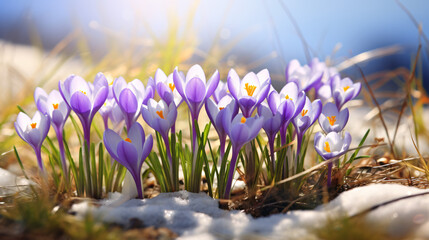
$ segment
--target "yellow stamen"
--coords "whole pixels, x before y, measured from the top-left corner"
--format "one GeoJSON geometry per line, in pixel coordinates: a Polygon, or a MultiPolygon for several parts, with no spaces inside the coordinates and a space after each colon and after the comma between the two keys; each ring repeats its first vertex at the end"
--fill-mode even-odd
{"type": "Polygon", "coordinates": [[[169,87],[173,93],[173,90],[174,92],[175,87],[174,83],[169,83],[169,87]]]}
{"type": "Polygon", "coordinates": [[[286,100],[292,100],[293,101],[292,97],[291,99],[287,94],[285,97],[286,100]]]}
{"type": "Polygon", "coordinates": [[[324,150],[327,152],[331,152],[329,143],[326,141],[325,144],[324,150]]]}
{"type": "Polygon", "coordinates": [[[301,114],[303,118],[308,112],[308,110],[302,110],[302,113],[301,114]]]}
{"type": "Polygon", "coordinates": [[[86,92],[81,90],[82,93],[86,95],[86,92]]]}
{"type": "Polygon", "coordinates": [[[256,89],[256,86],[252,85],[248,86],[250,85],[247,83],[245,85],[245,89],[247,92],[248,96],[253,96],[254,93],[256,89]]]}
{"type": "Polygon", "coordinates": [[[347,87],[343,87],[344,91],[346,91],[351,87],[349,86],[345,86],[347,87]]]}
{"type": "Polygon", "coordinates": [[[246,118],[244,117],[241,118],[241,123],[245,123],[246,122],[246,118]]]}
{"type": "Polygon", "coordinates": [[[335,124],[336,120],[336,116],[334,116],[328,117],[330,116],[327,117],[331,126],[333,126],[335,124]]]}
{"type": "Polygon", "coordinates": [[[219,107],[219,110],[223,110],[225,108],[223,107],[219,107]]]}
{"type": "Polygon", "coordinates": [[[54,109],[54,110],[58,109],[59,104],[58,103],[56,104],[52,104],[54,109]]]}
{"type": "Polygon", "coordinates": [[[127,138],[124,140],[130,143],[132,143],[131,139],[129,138],[127,138]]]}
{"type": "Polygon", "coordinates": [[[156,111],[156,112],[160,118],[164,119],[163,112],[164,111],[156,111]]]}
{"type": "Polygon", "coordinates": [[[33,128],[32,129],[36,128],[37,124],[38,123],[32,123],[29,125],[33,128]]]}

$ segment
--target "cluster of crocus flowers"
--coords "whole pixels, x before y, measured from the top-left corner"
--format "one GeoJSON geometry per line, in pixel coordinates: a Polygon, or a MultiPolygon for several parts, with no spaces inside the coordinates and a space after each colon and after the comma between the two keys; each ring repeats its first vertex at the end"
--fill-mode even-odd
{"type": "Polygon", "coordinates": [[[198,65],[191,66],[186,75],[176,69],[168,75],[158,68],[153,79],[149,78],[146,87],[141,81],[136,79],[128,83],[121,77],[112,80],[101,73],[96,74],[93,84],[78,76],[72,75],[59,84],[59,91],[54,90],[48,95],[44,90],[37,88],[34,95],[39,112],[31,119],[23,113],[19,113],[15,126],[19,136],[34,148],[41,171],[45,172],[41,155],[41,146],[51,124],[57,135],[64,172],[67,173],[62,136],[63,128],[71,110],[75,112],[81,121],[86,147],[90,146],[90,129],[95,114],[99,112],[104,122],[105,129],[103,141],[108,152],[116,161],[125,167],[134,178],[139,196],[143,197],[142,191],[141,174],[142,164],[152,151],[153,143],[152,136],[146,136],[138,120],[141,113],[144,122],[160,135],[164,144],[169,166],[171,179],[178,178],[173,171],[173,163],[184,155],[171,155],[176,146],[170,143],[175,135],[175,123],[178,115],[177,107],[184,101],[188,107],[192,123],[192,166],[191,179],[195,171],[196,161],[200,161],[199,156],[196,128],[198,117],[203,105],[211,122],[219,137],[219,166],[222,162],[229,161],[229,170],[226,181],[225,188],[218,192],[219,197],[229,198],[238,157],[243,146],[256,138],[263,128],[267,136],[270,155],[270,171],[275,171],[276,163],[274,145],[278,135],[282,146],[287,145],[287,139],[296,139],[295,170],[298,166],[304,136],[318,118],[323,133],[317,133],[314,142],[315,150],[326,160],[340,156],[348,149],[351,139],[350,134],[342,132],[349,116],[348,109],[340,110],[346,103],[358,95],[361,87],[359,83],[355,84],[348,78],[342,79],[335,70],[314,59],[310,64],[301,66],[297,60],[291,60],[286,69],[286,85],[278,92],[272,87],[270,74],[267,69],[254,73],[247,73],[241,80],[234,68],[229,71],[226,82],[220,81],[220,74],[216,70],[207,82],[204,70],[198,65]],[[122,131],[111,130],[124,121],[128,137],[121,137],[122,131]],[[225,152],[228,137],[231,144],[232,154],[231,159],[226,159],[225,152]],[[316,99],[310,100],[306,93],[312,89],[316,89],[316,99]],[[154,99],[157,92],[160,100],[154,99]],[[109,127],[109,118],[113,126],[109,127]]]}
{"type": "MultiPolygon", "coordinates": [[[[317,132],[314,139],[314,144],[316,152],[325,160],[331,160],[339,157],[345,153],[349,148],[351,141],[351,135],[343,130],[347,123],[349,116],[349,110],[345,108],[341,110],[344,104],[356,97],[359,94],[361,87],[360,83],[353,83],[349,78],[341,79],[340,75],[335,75],[331,80],[331,94],[335,103],[329,102],[324,105],[322,112],[319,118],[319,124],[324,133],[317,132]]],[[[330,186],[331,182],[331,174],[333,165],[333,161],[328,162],[328,170],[327,185],[330,186]]]]}

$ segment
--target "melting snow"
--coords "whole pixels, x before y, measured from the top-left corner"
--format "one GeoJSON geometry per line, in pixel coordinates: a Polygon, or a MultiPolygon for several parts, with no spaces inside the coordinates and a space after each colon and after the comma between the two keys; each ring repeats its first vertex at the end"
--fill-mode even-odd
{"type": "MultiPolygon", "coordinates": [[[[180,235],[179,239],[198,239],[241,238],[246,239],[250,237],[254,238],[311,239],[316,237],[313,233],[313,229],[324,226],[326,221],[356,214],[378,204],[401,197],[429,191],[406,186],[390,184],[374,184],[353,189],[343,193],[329,203],[312,210],[291,211],[286,214],[275,214],[268,217],[256,218],[239,211],[227,211],[218,208],[218,201],[202,193],[197,194],[184,191],[172,193],[163,193],[154,198],[141,200],[133,199],[115,207],[111,207],[112,199],[122,198],[120,194],[113,194],[111,199],[103,202],[102,207],[96,207],[83,203],[74,205],[71,211],[76,212],[78,216],[83,216],[90,212],[104,222],[121,224],[128,227],[131,219],[139,219],[146,226],[165,227],[169,228],[180,235]]],[[[365,220],[369,223],[386,223],[386,231],[393,236],[404,236],[412,232],[416,238],[429,238],[429,194],[398,201],[378,208],[367,214],[365,220]]]]}

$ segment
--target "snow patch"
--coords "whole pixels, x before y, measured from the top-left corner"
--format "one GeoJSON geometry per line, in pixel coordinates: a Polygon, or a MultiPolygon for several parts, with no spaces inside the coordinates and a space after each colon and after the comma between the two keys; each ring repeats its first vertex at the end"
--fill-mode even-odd
{"type": "MultiPolygon", "coordinates": [[[[241,238],[246,239],[250,237],[300,239],[311,239],[316,237],[313,233],[314,229],[325,225],[328,220],[349,216],[359,213],[373,206],[384,202],[413,194],[428,192],[417,188],[391,184],[374,184],[353,189],[343,193],[328,204],[320,206],[313,210],[303,210],[291,211],[286,214],[275,214],[268,217],[254,218],[240,211],[228,211],[219,209],[217,200],[211,198],[203,193],[196,194],[183,191],[171,193],[162,193],[155,198],[142,200],[132,199],[116,207],[108,206],[108,200],[100,207],[81,203],[71,209],[79,216],[83,216],[89,212],[104,222],[120,224],[126,227],[130,227],[130,220],[139,219],[145,226],[166,227],[179,234],[179,239],[198,239],[241,238]]],[[[429,194],[401,200],[378,208],[367,214],[365,218],[368,223],[384,223],[387,234],[394,236],[405,236],[411,233],[416,237],[429,238],[429,194]]],[[[121,198],[116,193],[114,198],[121,198]]]]}

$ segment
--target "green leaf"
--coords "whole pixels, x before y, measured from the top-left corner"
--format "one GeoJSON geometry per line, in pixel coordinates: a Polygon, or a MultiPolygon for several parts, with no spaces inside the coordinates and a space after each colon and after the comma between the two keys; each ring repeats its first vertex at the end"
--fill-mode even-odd
{"type": "Polygon", "coordinates": [[[19,155],[15,146],[13,146],[14,153],[16,157],[22,171],[26,179],[29,179],[24,169],[24,167],[19,155]]]}
{"type": "Polygon", "coordinates": [[[364,143],[369,134],[370,130],[371,129],[368,129],[361,140],[359,144],[357,149],[356,149],[352,155],[346,163],[352,163],[356,158],[356,157],[360,150],[360,148],[364,143]]]}

